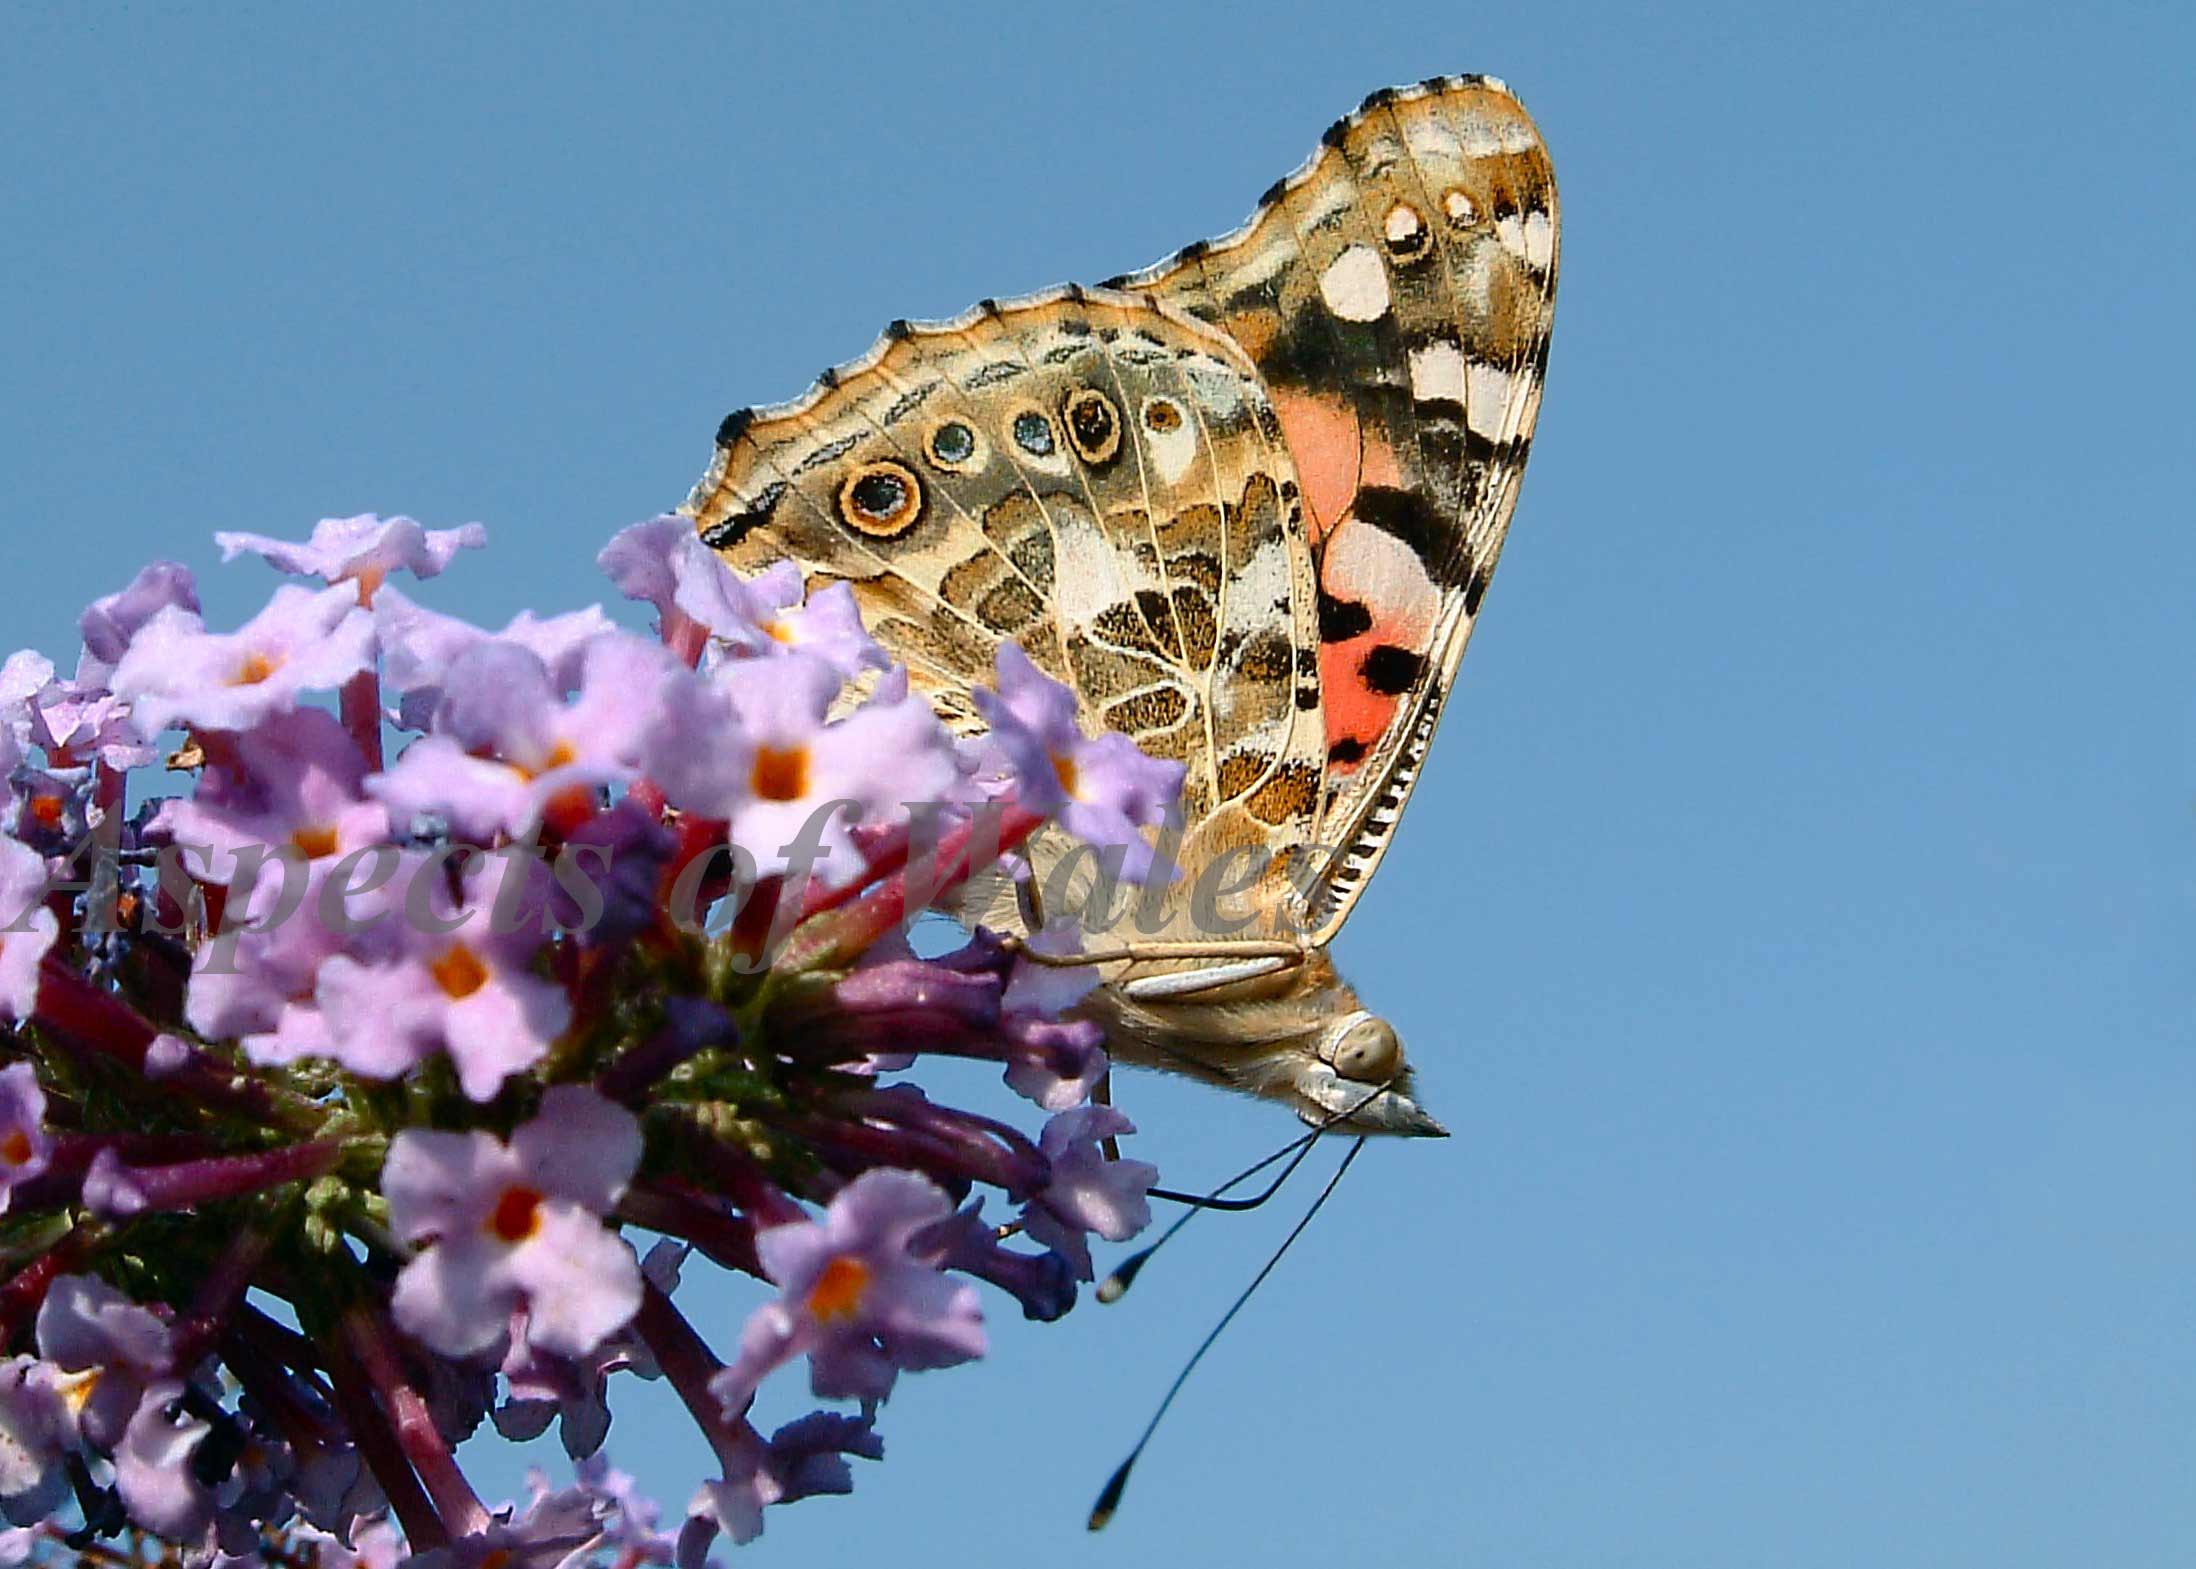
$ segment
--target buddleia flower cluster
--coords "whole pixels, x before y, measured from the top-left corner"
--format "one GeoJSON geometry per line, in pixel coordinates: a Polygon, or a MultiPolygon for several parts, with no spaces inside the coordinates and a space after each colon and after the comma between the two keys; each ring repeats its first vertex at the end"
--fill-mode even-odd
{"type": "Polygon", "coordinates": [[[484,535],[368,516],[321,522],[307,542],[217,535],[227,558],[259,557],[290,579],[241,627],[209,627],[187,569],[159,562],[84,611],[74,673],[23,651],[0,678],[0,1561],[447,1567],[695,1564],[760,1532],[767,1507],[851,1488],[854,1461],[881,1458],[879,1411],[902,1373],[954,1366],[985,1351],[987,1301],[1055,1320],[1092,1276],[1091,1239],[1124,1240],[1147,1223],[1152,1166],[1115,1155],[1128,1120],[1090,1097],[1106,1068],[1097,1027],[1073,1014],[1096,977],[1063,934],[911,945],[910,917],[1002,866],[1045,824],[1166,878],[1144,839],[1179,792],[1180,769],[1074,727],[1072,699],[1010,648],[980,701],[987,733],[956,739],[866,632],[844,584],[809,593],[792,565],[743,580],[670,516],[625,529],[598,558],[618,590],[654,608],[656,637],[621,630],[598,607],[486,629],[424,606],[390,580],[438,576],[484,535]],[[652,1503],[603,1454],[615,1392],[633,1378],[665,1380],[712,1447],[717,1467],[680,1514],[652,1503]],[[557,1430],[574,1470],[517,1502],[483,1502],[454,1453],[484,1423],[514,1442],[557,1430]],[[909,1072],[933,1054],[993,1061],[1030,1110],[1020,1126],[933,1101],[909,1072]],[[680,1284],[711,1267],[753,1278],[745,1322],[695,1321],[680,1284]]]}

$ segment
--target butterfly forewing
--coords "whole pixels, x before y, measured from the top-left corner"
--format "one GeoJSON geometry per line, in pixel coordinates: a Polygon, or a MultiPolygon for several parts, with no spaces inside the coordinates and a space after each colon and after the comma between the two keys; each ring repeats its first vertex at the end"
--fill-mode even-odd
{"type": "Polygon", "coordinates": [[[1555,281],[1558,217],[1551,166],[1530,118],[1498,82],[1456,77],[1377,95],[1330,130],[1312,160],[1269,193],[1244,229],[1116,282],[1176,305],[1236,337],[1258,368],[1283,425],[1303,483],[1318,578],[1321,687],[1327,746],[1322,835],[1336,855],[1308,910],[1317,942],[1333,934],[1372,870],[1406,801],[1506,533],[1539,402],[1555,281]]]}

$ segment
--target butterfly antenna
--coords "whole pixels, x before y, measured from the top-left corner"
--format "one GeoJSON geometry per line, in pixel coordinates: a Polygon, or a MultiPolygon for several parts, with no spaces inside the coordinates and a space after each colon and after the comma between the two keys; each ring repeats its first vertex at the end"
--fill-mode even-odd
{"type": "Polygon", "coordinates": [[[1110,1477],[1094,1503],[1086,1525],[1091,1532],[1102,1530],[1116,1514],[1133,1468],[1188,1378],[1228,1325],[1267,1278],[1331,1196],[1365,1144],[1365,1135],[1359,1135],[1315,1200],[1262,1267],[1195,1349],[1167,1390],[1132,1450],[1110,1477]]]}
{"type": "Polygon", "coordinates": [[[1353,1116],[1390,1087],[1392,1079],[1351,1106],[1333,1113],[1304,1133],[1202,1196],[1157,1188],[1150,1189],[1150,1196],[1190,1206],[1156,1241],[1124,1261],[1099,1284],[1095,1294],[1100,1303],[1113,1303],[1124,1295],[1151,1257],[1204,1209],[1237,1212],[1258,1208],[1274,1196],[1307,1156],[1318,1138],[1337,1124],[1353,1116]],[[1294,1157],[1262,1193],[1250,1198],[1227,1200],[1226,1193],[1292,1153],[1294,1157]]]}

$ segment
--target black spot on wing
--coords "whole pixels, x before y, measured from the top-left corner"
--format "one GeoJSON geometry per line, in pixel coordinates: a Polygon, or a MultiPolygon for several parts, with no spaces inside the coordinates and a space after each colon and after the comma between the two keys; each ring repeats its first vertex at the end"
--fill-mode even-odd
{"type": "Polygon", "coordinates": [[[1436,509],[1430,498],[1421,492],[1383,486],[1364,486],[1357,492],[1351,507],[1357,520],[1373,525],[1408,546],[1429,568],[1451,555],[1455,529],[1436,509]]]}
{"type": "Polygon", "coordinates": [[[1364,743],[1356,739],[1345,737],[1332,743],[1328,750],[1328,760],[1333,763],[1352,764],[1362,761],[1366,751],[1364,743]]]}
{"type": "Polygon", "coordinates": [[[1360,673],[1369,689],[1382,695],[1399,696],[1411,690],[1423,676],[1427,663],[1425,655],[1391,644],[1382,644],[1371,649],[1360,662],[1360,673]]]}
{"type": "Polygon", "coordinates": [[[1371,628],[1372,618],[1369,609],[1362,603],[1334,598],[1322,589],[1318,595],[1318,627],[1321,640],[1328,643],[1340,642],[1363,634],[1371,628]]]}

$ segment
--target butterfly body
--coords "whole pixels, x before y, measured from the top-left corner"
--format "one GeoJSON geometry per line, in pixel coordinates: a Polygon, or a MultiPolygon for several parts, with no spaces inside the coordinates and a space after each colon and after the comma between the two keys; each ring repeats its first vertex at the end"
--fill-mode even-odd
{"type": "Polygon", "coordinates": [[[1033,849],[1033,885],[1100,931],[1107,981],[1089,1002],[1118,1059],[1186,1074],[1378,1131],[1440,1132],[1416,1103],[1400,1043],[1337,975],[1325,950],[1383,853],[1416,778],[1504,538],[1539,404],[1555,277],[1557,220],[1552,174],[1533,123],[1499,82],[1451,77],[1371,97],[1236,232],[1095,288],[1068,287],[927,324],[903,324],[792,403],[731,416],[689,509],[704,539],[742,569],[790,557],[816,582],[849,581],[871,627],[953,726],[981,730],[971,698],[1005,640],[1077,692],[1084,716],[1186,766],[1177,884],[1124,931],[1086,909],[1091,886],[1059,847],[1033,849]]]}

